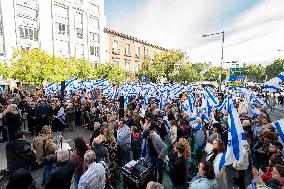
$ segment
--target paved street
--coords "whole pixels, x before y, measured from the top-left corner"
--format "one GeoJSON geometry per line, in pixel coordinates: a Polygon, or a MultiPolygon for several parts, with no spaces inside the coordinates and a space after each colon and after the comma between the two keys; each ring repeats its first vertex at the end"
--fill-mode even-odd
{"type": "MultiPolygon", "coordinates": [[[[67,131],[63,133],[63,137],[66,139],[70,146],[73,146],[73,138],[80,136],[82,137],[88,142],[89,137],[91,133],[91,132],[84,128],[80,127],[79,127],[73,132],[67,131]]],[[[0,170],[6,169],[6,162],[5,147],[6,143],[1,143],[0,146],[0,170]]],[[[279,106],[277,106],[275,110],[276,111],[270,114],[271,118],[271,122],[279,119],[284,118],[284,108],[279,106]]],[[[233,177],[237,177],[237,172],[231,167],[229,167],[227,172],[228,184],[229,188],[233,188],[233,177]]],[[[39,168],[39,169],[32,171],[33,178],[34,178],[39,185],[41,183],[42,169],[43,168],[39,168]]],[[[166,188],[167,189],[171,188],[171,183],[169,178],[167,174],[165,174],[164,181],[166,188]]],[[[0,180],[0,189],[4,188],[6,181],[4,178],[2,182],[0,180]]],[[[250,181],[251,177],[250,173],[247,173],[246,177],[246,181],[247,183],[250,181]]],[[[28,141],[32,141],[32,137],[27,137],[28,141]]],[[[121,188],[121,186],[117,186],[117,188],[121,188]]]]}
{"type": "MultiPolygon", "coordinates": [[[[91,132],[85,128],[79,127],[75,131],[69,132],[71,131],[67,131],[63,133],[63,136],[71,147],[75,146],[74,145],[73,140],[74,138],[79,136],[84,138],[86,141],[86,142],[90,141],[87,139],[89,139],[91,132]]],[[[6,169],[6,162],[5,147],[6,143],[1,143],[0,146],[0,170],[6,169]]],[[[39,168],[39,169],[32,171],[33,178],[34,178],[39,185],[41,183],[42,169],[43,168],[39,168]]],[[[2,183],[4,182],[0,182],[0,189],[2,189],[4,184],[2,183]]],[[[31,143],[32,139],[32,138],[28,136],[27,138],[31,143]]]]}
{"type": "Polygon", "coordinates": [[[277,107],[276,105],[275,111],[270,113],[271,122],[272,121],[274,121],[284,118],[284,106],[278,105],[277,107]]]}

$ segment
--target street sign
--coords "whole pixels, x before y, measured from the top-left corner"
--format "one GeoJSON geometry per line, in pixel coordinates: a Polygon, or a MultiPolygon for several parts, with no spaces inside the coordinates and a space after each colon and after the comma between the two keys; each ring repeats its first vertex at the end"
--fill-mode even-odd
{"type": "Polygon", "coordinates": [[[229,81],[243,81],[245,77],[245,75],[243,75],[231,74],[229,77],[229,81]]]}
{"type": "Polygon", "coordinates": [[[147,77],[144,73],[141,78],[142,83],[143,82],[147,82],[147,77]]]}
{"type": "Polygon", "coordinates": [[[235,72],[229,72],[232,74],[239,75],[243,75],[248,73],[246,71],[242,72],[238,71],[240,72],[233,71],[235,72]]]}
{"type": "Polygon", "coordinates": [[[247,71],[247,68],[230,68],[230,71],[233,72],[243,72],[247,71]]]}
{"type": "Polygon", "coordinates": [[[234,82],[230,82],[231,85],[240,86],[245,85],[245,82],[240,82],[236,81],[234,82]]]}

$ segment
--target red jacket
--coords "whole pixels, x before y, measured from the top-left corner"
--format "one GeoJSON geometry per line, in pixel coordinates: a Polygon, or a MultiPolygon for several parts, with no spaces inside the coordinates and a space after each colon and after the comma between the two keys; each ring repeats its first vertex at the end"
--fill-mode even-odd
{"type": "Polygon", "coordinates": [[[266,167],[266,171],[261,177],[261,179],[265,182],[272,179],[272,172],[273,168],[269,167],[266,167]]]}

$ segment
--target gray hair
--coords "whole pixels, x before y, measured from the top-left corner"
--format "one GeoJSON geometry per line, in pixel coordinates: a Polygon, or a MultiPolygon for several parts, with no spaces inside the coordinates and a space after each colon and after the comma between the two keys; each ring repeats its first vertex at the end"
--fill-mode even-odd
{"type": "Polygon", "coordinates": [[[41,129],[41,134],[50,134],[51,128],[50,126],[46,125],[41,129]]]}
{"type": "Polygon", "coordinates": [[[147,185],[147,188],[145,189],[164,189],[164,186],[161,184],[157,182],[150,181],[147,185]]]}
{"type": "Polygon", "coordinates": [[[91,163],[95,161],[96,160],[96,156],[94,151],[93,150],[89,150],[85,152],[87,153],[84,154],[84,161],[88,163],[91,163]]]}
{"type": "Polygon", "coordinates": [[[57,151],[57,162],[64,162],[68,160],[69,160],[70,155],[68,150],[61,149],[57,151]]]}

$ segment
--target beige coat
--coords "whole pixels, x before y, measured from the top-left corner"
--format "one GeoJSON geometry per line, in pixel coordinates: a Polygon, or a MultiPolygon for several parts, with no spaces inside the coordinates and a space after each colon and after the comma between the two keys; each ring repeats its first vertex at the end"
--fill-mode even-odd
{"type": "Polygon", "coordinates": [[[53,139],[50,135],[44,134],[40,134],[39,136],[34,139],[33,143],[33,147],[35,151],[36,159],[39,165],[43,163],[40,160],[40,159],[43,154],[43,140],[47,140],[46,143],[45,150],[46,148],[46,155],[53,154],[55,154],[55,152],[57,148],[57,146],[53,139]]]}

